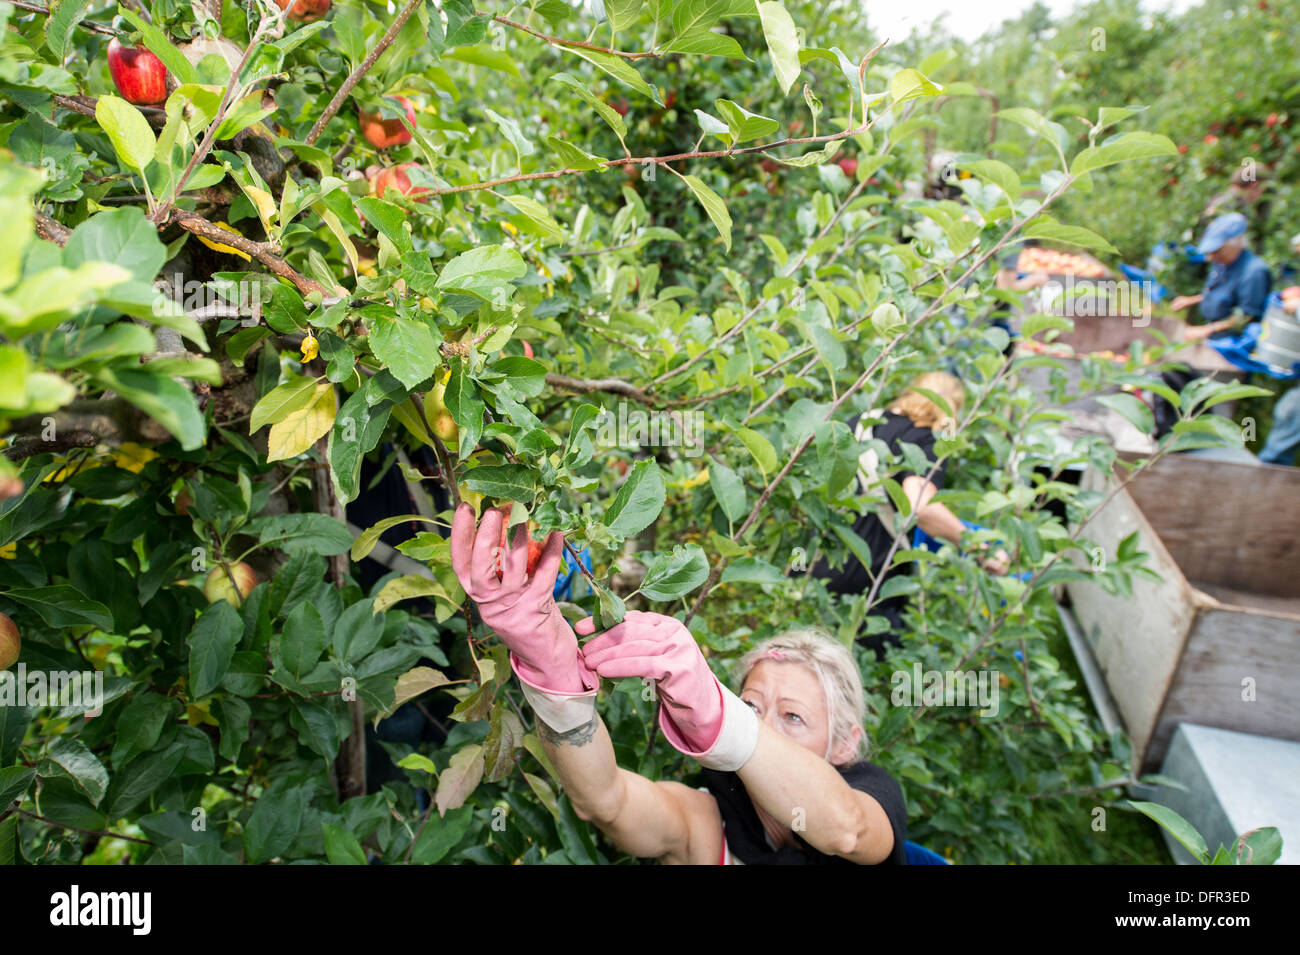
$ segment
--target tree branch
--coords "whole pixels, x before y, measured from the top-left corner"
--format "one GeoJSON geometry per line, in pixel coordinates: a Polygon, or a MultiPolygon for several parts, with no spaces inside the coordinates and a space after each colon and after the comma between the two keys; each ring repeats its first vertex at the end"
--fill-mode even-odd
{"type": "Polygon", "coordinates": [[[657,406],[660,402],[639,388],[627,382],[615,378],[595,379],[580,379],[548,372],[545,383],[553,388],[570,390],[579,393],[605,392],[623,395],[651,407],[657,406]]]}
{"type": "MultiPolygon", "coordinates": [[[[92,21],[82,20],[77,23],[77,27],[87,31],[110,36],[122,36],[123,32],[106,25],[92,21]]],[[[43,5],[22,0],[3,0],[16,8],[29,12],[39,13],[47,17],[51,15],[50,9],[43,5]]],[[[123,4],[130,6],[129,2],[123,4]]]]}
{"type": "Polygon", "coordinates": [[[201,216],[184,210],[172,208],[167,219],[160,223],[160,228],[172,222],[192,234],[243,251],[263,264],[272,273],[288,279],[304,294],[318,291],[326,296],[335,294],[315,281],[299,273],[280,256],[278,247],[270,243],[259,242],[221,228],[201,216]]]}
{"type": "Polygon", "coordinates": [[[347,78],[313,125],[305,141],[306,145],[314,145],[322,133],[325,127],[338,111],[344,101],[364,74],[368,71],[391,44],[416,8],[422,4],[425,0],[409,0],[377,44],[347,78]]]}

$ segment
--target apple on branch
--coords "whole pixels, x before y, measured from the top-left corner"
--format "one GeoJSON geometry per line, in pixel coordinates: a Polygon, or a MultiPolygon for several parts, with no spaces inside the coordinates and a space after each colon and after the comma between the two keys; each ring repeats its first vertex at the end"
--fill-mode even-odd
{"type": "Polygon", "coordinates": [[[418,163],[410,162],[381,169],[371,180],[371,190],[373,195],[382,198],[390,186],[403,195],[418,202],[424,202],[429,189],[424,186],[418,186],[413,182],[410,174],[412,170],[422,170],[418,163]]]}
{"type": "MultiPolygon", "coordinates": [[[[403,123],[401,118],[386,119],[381,113],[370,113],[364,110],[359,110],[360,128],[366,140],[377,149],[385,149],[410,143],[413,137],[411,132],[403,123]]],[[[416,115],[414,106],[406,97],[390,96],[384,98],[397,104],[412,127],[416,125],[416,115]]]]}
{"type": "Polygon", "coordinates": [[[0,671],[6,670],[18,660],[21,649],[21,640],[19,632],[12,619],[0,612],[0,671]]]}
{"type": "Polygon", "coordinates": [[[316,20],[325,15],[331,7],[331,0],[276,0],[280,9],[284,10],[289,8],[288,19],[301,22],[308,22],[316,20]]]}
{"type": "Polygon", "coordinates": [[[122,98],[135,105],[157,105],[167,100],[166,81],[167,71],[161,60],[149,50],[124,46],[115,36],[110,42],[107,49],[107,58],[111,76],[122,98]]]}
{"type": "Polygon", "coordinates": [[[223,567],[218,566],[210,571],[205,581],[204,593],[210,604],[220,600],[225,600],[237,608],[258,584],[256,572],[247,564],[241,561],[231,566],[229,577],[223,567]],[[234,585],[230,580],[234,577],[234,585]]]}

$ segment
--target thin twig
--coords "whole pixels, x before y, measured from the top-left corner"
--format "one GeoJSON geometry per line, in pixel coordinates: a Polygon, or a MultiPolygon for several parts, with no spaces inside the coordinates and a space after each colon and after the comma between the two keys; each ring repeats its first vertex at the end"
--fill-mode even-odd
{"type": "Polygon", "coordinates": [[[305,145],[314,145],[328,123],[336,114],[344,101],[362,77],[389,47],[414,11],[423,4],[425,0],[409,0],[377,44],[346,79],[314,124],[305,141],[305,145]]]}

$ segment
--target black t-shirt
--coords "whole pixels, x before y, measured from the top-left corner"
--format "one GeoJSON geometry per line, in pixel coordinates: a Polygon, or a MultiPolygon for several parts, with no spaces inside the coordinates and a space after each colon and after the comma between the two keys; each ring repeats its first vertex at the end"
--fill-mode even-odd
{"type": "MultiPolygon", "coordinates": [[[[733,855],[746,865],[767,864],[806,865],[853,864],[850,860],[825,854],[808,845],[796,830],[794,834],[798,847],[785,847],[775,850],[768,844],[765,831],[750,797],[737,773],[705,769],[703,773],[707,790],[716,798],[725,828],[725,839],[733,855]]],[[[848,767],[835,767],[853,789],[866,793],[878,801],[888,817],[894,836],[894,844],[890,855],[879,864],[905,865],[906,807],[901,788],[896,780],[880,767],[868,762],[861,762],[848,767]]]]}
{"type": "MultiPolygon", "coordinates": [[[[853,531],[867,543],[872,557],[871,575],[855,556],[850,556],[839,569],[832,569],[821,559],[812,569],[813,576],[826,580],[828,591],[843,595],[853,595],[870,592],[873,577],[878,576],[885,567],[885,558],[893,543],[893,536],[875,514],[868,512],[858,516],[853,525],[853,531]]],[[[934,450],[935,438],[931,429],[918,426],[906,417],[886,410],[883,422],[873,428],[872,437],[883,441],[894,455],[902,456],[902,443],[914,444],[921,451],[930,466],[938,459],[934,450]]],[[[939,490],[944,486],[945,465],[941,463],[929,479],[939,490]]],[[[886,576],[901,573],[910,573],[911,563],[891,568],[886,576]]],[[[903,469],[889,475],[900,483],[914,472],[903,469]]],[[[883,602],[891,605],[904,603],[906,598],[883,602]]],[[[910,549],[910,541],[899,544],[898,550],[910,549]]],[[[856,433],[857,420],[856,416],[848,425],[856,433]]],[[[880,476],[885,476],[885,462],[881,462],[880,476]]],[[[914,476],[926,478],[927,469],[914,476]]]]}

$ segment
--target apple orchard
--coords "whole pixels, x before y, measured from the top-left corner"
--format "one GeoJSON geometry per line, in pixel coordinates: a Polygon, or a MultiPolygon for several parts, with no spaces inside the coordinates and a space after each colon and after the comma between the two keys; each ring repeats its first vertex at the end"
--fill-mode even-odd
{"type": "MultiPolygon", "coordinates": [[[[552,775],[501,644],[481,624],[452,571],[446,533],[454,505],[507,506],[537,539],[557,528],[590,563],[566,599],[575,618],[649,608],[684,620],[720,676],[751,643],[794,623],[818,625],[845,640],[879,625],[865,594],[843,599],[791,568],[793,554],[841,563],[865,558],[851,521],[866,506],[853,481],[861,448],[845,422],[891,399],[921,370],[951,370],[968,388],[958,430],[937,445],[950,474],[944,499],[1005,543],[1013,573],[993,578],[955,550],[912,555],[919,567],[870,599],[913,594],[905,659],[927,669],[998,669],[1006,682],[996,721],[962,708],[891,707],[887,663],[860,651],[874,760],[905,785],[912,837],[963,862],[1040,862],[1088,822],[1073,789],[1115,798],[1131,773],[1127,740],[1106,734],[1063,666],[1051,587],[1085,575],[1123,593],[1145,559],[1128,549],[1096,567],[1086,520],[1101,498],[1057,477],[1073,461],[1108,466],[1116,452],[1094,436],[1058,442],[1066,377],[1059,359],[1010,351],[1006,332],[982,320],[1011,295],[992,288],[997,259],[1028,237],[1051,249],[1116,253],[1107,238],[1058,211],[1080,189],[1101,190],[1115,169],[1151,167],[1178,153],[1131,102],[1076,103],[1080,120],[1001,102],[1003,148],[956,153],[960,196],[923,192],[934,148],[947,149],[953,105],[984,102],[953,51],[879,44],[856,6],[775,0],[604,0],[602,16],[562,0],[518,4],[441,2],[157,0],[151,3],[0,3],[1,49],[0,388],[0,666],[104,672],[103,715],[68,706],[0,708],[0,807],[0,851],[30,862],[628,862],[576,815],[552,775]],[[692,414],[703,449],[604,441],[599,420],[623,412],[692,414]],[[210,290],[202,308],[177,303],[178,284],[210,290]],[[1050,372],[1046,392],[1020,384],[1029,367],[1050,372]]],[[[621,765],[656,779],[689,779],[695,766],[652,733],[653,705],[634,679],[605,686],[600,705],[621,765]]],[[[1090,363],[1084,385],[1102,391],[1160,369],[1155,363],[1090,363]]],[[[1202,421],[1200,401],[1185,404],[1178,446],[1233,440],[1202,421]]],[[[1048,340],[1070,320],[1032,314],[1020,336],[1048,340]]],[[[1084,852],[1111,862],[1120,850],[1096,839],[1084,852]]]]}

